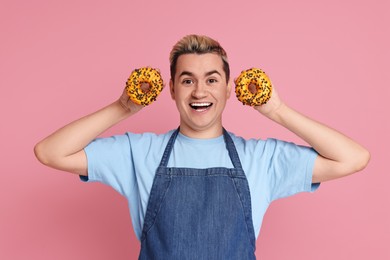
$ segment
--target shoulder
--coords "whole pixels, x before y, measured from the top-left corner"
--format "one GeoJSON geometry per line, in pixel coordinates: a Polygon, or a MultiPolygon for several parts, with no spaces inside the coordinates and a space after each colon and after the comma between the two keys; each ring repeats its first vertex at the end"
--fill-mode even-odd
{"type": "Polygon", "coordinates": [[[89,154],[92,151],[99,153],[103,151],[109,151],[109,153],[113,155],[115,152],[119,153],[123,153],[127,154],[131,150],[133,149],[148,148],[162,145],[168,141],[173,132],[173,130],[167,132],[162,134],[158,134],[149,132],[143,133],[134,133],[128,132],[124,134],[119,135],[115,135],[108,137],[103,137],[97,138],[90,143],[85,149],[89,154]]]}
{"type": "Polygon", "coordinates": [[[251,138],[245,138],[241,136],[239,136],[231,132],[228,132],[234,143],[238,152],[241,153],[251,153],[255,151],[256,150],[263,150],[266,145],[268,141],[268,140],[259,139],[251,138]]]}
{"type": "Polygon", "coordinates": [[[139,145],[143,146],[148,145],[162,145],[167,143],[169,139],[172,135],[174,131],[174,130],[167,131],[169,132],[159,134],[157,133],[148,132],[142,133],[135,133],[127,132],[125,135],[129,141],[130,145],[139,145]]]}
{"type": "Polygon", "coordinates": [[[277,155],[282,155],[282,157],[288,157],[292,155],[297,154],[311,155],[316,152],[310,147],[305,146],[286,141],[273,138],[261,139],[249,138],[249,139],[239,136],[238,136],[233,133],[229,132],[229,136],[230,135],[236,147],[238,153],[243,156],[255,155],[257,157],[261,157],[264,159],[270,159],[277,155]]]}
{"type": "Polygon", "coordinates": [[[159,162],[166,146],[168,142],[174,131],[172,130],[167,132],[159,134],[159,133],[146,132],[144,133],[129,133],[131,132],[126,133],[127,139],[128,139],[130,156],[135,164],[140,165],[147,161],[144,160],[146,157],[149,164],[151,160],[159,162]]]}

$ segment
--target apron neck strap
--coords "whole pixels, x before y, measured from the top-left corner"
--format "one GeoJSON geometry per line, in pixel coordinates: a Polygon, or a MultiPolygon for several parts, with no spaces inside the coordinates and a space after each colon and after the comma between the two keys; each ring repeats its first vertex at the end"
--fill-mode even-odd
{"type": "MultiPolygon", "coordinates": [[[[231,137],[224,127],[223,132],[224,138],[228,152],[234,168],[238,169],[242,169],[242,166],[236,149],[233,141],[231,137]]],[[[180,128],[179,126],[172,134],[165,149],[162,159],[160,163],[160,167],[167,167],[169,158],[175,141],[179,132],[180,128]]]]}
{"type": "Polygon", "coordinates": [[[223,133],[227,149],[234,168],[238,169],[242,169],[242,166],[236,148],[232,139],[228,132],[227,132],[225,128],[223,128],[223,133]]]}

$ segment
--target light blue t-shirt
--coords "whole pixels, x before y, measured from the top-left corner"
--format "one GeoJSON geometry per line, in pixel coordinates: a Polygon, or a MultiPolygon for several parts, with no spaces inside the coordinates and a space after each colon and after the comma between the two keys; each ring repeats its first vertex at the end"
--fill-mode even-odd
{"type": "MultiPolygon", "coordinates": [[[[90,143],[85,149],[88,161],[88,178],[81,178],[85,180],[101,182],[112,187],[127,199],[133,226],[136,236],[140,240],[145,215],[149,197],[156,170],[159,164],[168,141],[174,130],[164,134],[145,133],[141,134],[128,133],[107,138],[99,138],[90,143]]],[[[246,140],[229,132],[235,145],[244,171],[247,177],[251,195],[253,223],[256,237],[258,237],[265,212],[272,201],[301,192],[312,192],[318,188],[318,184],[311,184],[314,163],[317,153],[311,148],[274,139],[260,140],[252,139],[246,140]]],[[[225,143],[223,135],[212,139],[195,139],[187,137],[179,133],[176,140],[167,167],[178,167],[201,168],[222,167],[233,168],[225,143]]]]}

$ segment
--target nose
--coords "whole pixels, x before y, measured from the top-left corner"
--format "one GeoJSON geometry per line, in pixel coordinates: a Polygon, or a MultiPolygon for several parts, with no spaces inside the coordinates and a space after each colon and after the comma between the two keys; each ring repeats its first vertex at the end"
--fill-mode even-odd
{"type": "Polygon", "coordinates": [[[199,99],[203,98],[207,96],[207,92],[205,84],[203,84],[199,82],[198,83],[194,85],[194,89],[192,93],[192,96],[195,98],[199,99]]]}

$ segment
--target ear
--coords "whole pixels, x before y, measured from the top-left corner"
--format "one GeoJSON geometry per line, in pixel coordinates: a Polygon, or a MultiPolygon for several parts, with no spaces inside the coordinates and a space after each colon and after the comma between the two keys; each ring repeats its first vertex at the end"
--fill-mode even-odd
{"type": "Polygon", "coordinates": [[[173,79],[170,79],[169,85],[170,87],[170,91],[171,97],[174,101],[175,100],[174,85],[173,81],[171,80],[173,79]]]}
{"type": "Polygon", "coordinates": [[[231,79],[230,79],[227,85],[227,96],[226,96],[228,100],[230,98],[232,86],[233,83],[232,83],[231,79]]]}

